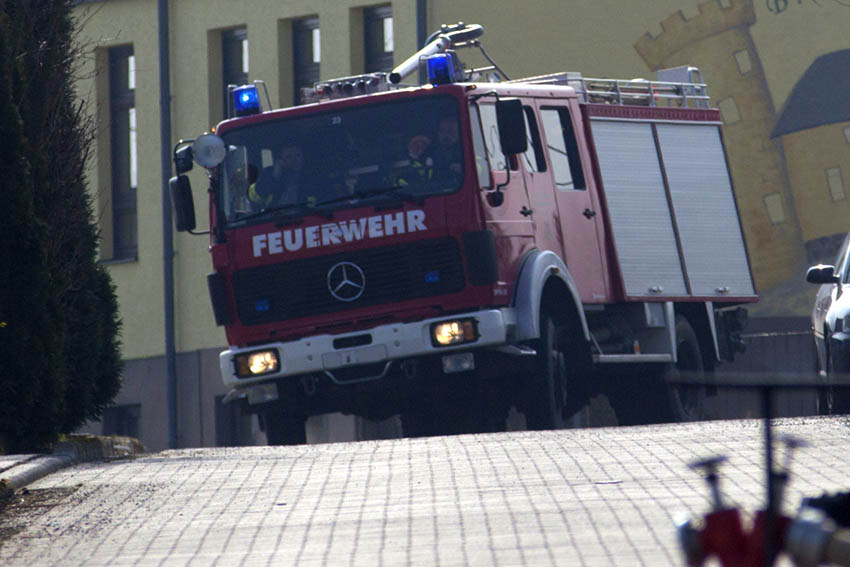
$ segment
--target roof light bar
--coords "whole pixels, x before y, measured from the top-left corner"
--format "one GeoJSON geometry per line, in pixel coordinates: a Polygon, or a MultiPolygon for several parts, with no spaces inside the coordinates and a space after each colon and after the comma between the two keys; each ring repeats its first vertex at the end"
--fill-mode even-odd
{"type": "Polygon", "coordinates": [[[312,89],[302,89],[302,95],[305,102],[317,102],[321,100],[343,98],[385,91],[389,89],[385,73],[374,73],[374,74],[351,76],[316,83],[312,89]]]}
{"type": "Polygon", "coordinates": [[[455,67],[453,54],[449,52],[431,55],[425,58],[425,62],[427,69],[428,82],[434,85],[438,85],[449,84],[455,82],[455,67]]]}
{"type": "Polygon", "coordinates": [[[261,105],[258,92],[256,85],[245,85],[234,88],[231,92],[234,114],[237,117],[257,114],[261,112],[261,105]]]}

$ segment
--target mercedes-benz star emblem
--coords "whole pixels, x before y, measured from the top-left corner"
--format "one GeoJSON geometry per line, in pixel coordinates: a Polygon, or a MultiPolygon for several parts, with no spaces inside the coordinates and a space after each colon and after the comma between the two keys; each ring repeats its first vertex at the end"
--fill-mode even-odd
{"type": "Polygon", "coordinates": [[[328,286],[329,291],[333,297],[341,301],[350,302],[359,298],[363,293],[365,289],[365,277],[362,269],[354,263],[348,262],[340,262],[335,265],[329,270],[327,278],[328,286]]]}

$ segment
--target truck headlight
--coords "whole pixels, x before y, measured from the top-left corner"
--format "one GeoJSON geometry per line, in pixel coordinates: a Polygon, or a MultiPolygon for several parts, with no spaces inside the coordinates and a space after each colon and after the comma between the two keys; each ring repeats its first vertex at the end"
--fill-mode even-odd
{"type": "Polygon", "coordinates": [[[280,369],[280,362],[276,350],[264,350],[241,354],[235,356],[235,365],[237,374],[239,378],[246,378],[268,374],[276,372],[280,369]]]}
{"type": "Polygon", "coordinates": [[[431,325],[431,336],[433,345],[438,347],[447,346],[451,346],[476,341],[479,337],[476,320],[471,318],[463,319],[435,323],[431,325]]]}

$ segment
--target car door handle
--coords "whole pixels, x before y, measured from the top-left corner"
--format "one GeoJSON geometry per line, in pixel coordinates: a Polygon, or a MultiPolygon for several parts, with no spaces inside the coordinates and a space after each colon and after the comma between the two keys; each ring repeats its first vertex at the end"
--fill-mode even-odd
{"type": "Polygon", "coordinates": [[[533,211],[529,208],[525,206],[523,206],[520,211],[520,214],[527,217],[531,215],[533,211]]]}
{"type": "Polygon", "coordinates": [[[588,208],[585,208],[582,214],[589,219],[595,216],[596,212],[588,208]]]}

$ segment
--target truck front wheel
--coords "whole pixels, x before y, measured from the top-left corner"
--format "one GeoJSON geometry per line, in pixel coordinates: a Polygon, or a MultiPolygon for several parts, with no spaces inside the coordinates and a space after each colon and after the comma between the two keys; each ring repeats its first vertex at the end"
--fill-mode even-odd
{"type": "Polygon", "coordinates": [[[306,431],[305,427],[306,419],[304,416],[285,413],[281,407],[273,403],[268,409],[266,409],[260,414],[262,419],[268,445],[297,445],[306,443],[306,431]]]}
{"type": "Polygon", "coordinates": [[[569,378],[577,362],[570,357],[571,346],[566,325],[558,321],[550,313],[543,311],[540,322],[541,335],[534,345],[537,352],[535,363],[535,371],[530,378],[524,411],[528,428],[535,430],[564,428],[566,424],[569,386],[569,378]]]}

